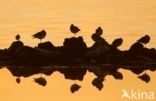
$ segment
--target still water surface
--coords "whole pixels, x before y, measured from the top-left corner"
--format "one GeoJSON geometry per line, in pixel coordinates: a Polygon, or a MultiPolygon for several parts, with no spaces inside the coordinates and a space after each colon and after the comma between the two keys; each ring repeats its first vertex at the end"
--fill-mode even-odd
{"type": "MultiPolygon", "coordinates": [[[[69,29],[70,24],[73,23],[81,28],[81,32],[76,35],[78,36],[83,36],[85,41],[89,47],[93,44],[93,42],[90,37],[97,27],[100,26],[104,29],[103,37],[110,43],[116,38],[122,37],[124,40],[124,42],[120,49],[128,49],[130,45],[142,36],[148,33],[151,37],[151,40],[147,47],[152,47],[156,48],[156,1],[154,0],[74,0],[76,1],[70,0],[0,0],[0,48],[6,48],[15,40],[14,36],[17,34],[21,34],[21,39],[26,45],[35,46],[40,42],[36,39],[32,39],[31,35],[45,28],[48,34],[44,41],[51,40],[56,46],[64,44],[63,43],[64,38],[73,36],[69,29]]],[[[77,94],[71,94],[69,90],[70,85],[74,83],[73,81],[65,80],[63,76],[58,73],[55,73],[51,76],[46,78],[48,82],[48,86],[43,88],[35,84],[32,79],[34,77],[38,77],[39,75],[34,76],[26,79],[22,77],[22,83],[19,85],[16,84],[15,79],[9,72],[8,70],[4,69],[0,71],[0,100],[3,101],[68,101],[105,101],[103,100],[112,101],[126,101],[126,99],[121,99],[121,92],[123,88],[128,89],[138,89],[146,91],[156,91],[155,82],[156,84],[156,76],[155,72],[151,72],[147,71],[151,76],[151,82],[147,84],[137,79],[137,76],[128,71],[120,70],[124,76],[124,80],[120,81],[114,80],[111,76],[107,77],[104,83],[104,87],[103,91],[99,92],[95,88],[91,86],[91,81],[95,76],[88,73],[85,78],[83,82],[77,82],[83,86],[77,94]]]]}

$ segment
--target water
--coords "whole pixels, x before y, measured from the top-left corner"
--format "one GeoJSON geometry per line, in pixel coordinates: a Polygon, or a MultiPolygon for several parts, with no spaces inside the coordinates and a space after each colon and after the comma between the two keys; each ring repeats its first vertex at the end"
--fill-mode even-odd
{"type": "MultiPolygon", "coordinates": [[[[81,31],[77,36],[83,36],[85,41],[89,47],[93,44],[93,42],[90,37],[97,27],[100,26],[104,29],[103,37],[110,43],[116,38],[121,37],[124,39],[124,43],[119,49],[128,49],[132,43],[133,43],[142,36],[148,33],[151,37],[151,40],[147,47],[152,47],[156,48],[155,43],[156,45],[156,27],[156,1],[154,0],[101,0],[79,0],[75,1],[71,0],[13,0],[10,1],[6,0],[1,0],[0,7],[0,44],[0,48],[6,48],[15,40],[14,36],[17,34],[21,34],[21,39],[26,45],[35,46],[39,43],[40,40],[32,39],[31,35],[45,28],[48,34],[44,41],[50,40],[56,45],[62,45],[64,38],[73,36],[69,29],[70,24],[73,23],[80,27],[81,31]]],[[[70,101],[74,100],[78,101],[82,100],[99,101],[109,100],[114,101],[125,101],[125,99],[121,99],[121,91],[123,88],[127,89],[136,89],[145,90],[156,91],[155,85],[156,81],[154,72],[147,71],[151,76],[151,83],[146,84],[136,78],[138,77],[127,71],[121,70],[124,75],[124,80],[120,81],[115,80],[111,77],[107,77],[105,82],[103,91],[99,92],[91,86],[91,81],[95,76],[88,73],[85,78],[83,82],[77,82],[82,84],[82,89],[76,94],[72,95],[69,90],[70,85],[74,83],[73,81],[65,80],[63,76],[58,73],[55,74],[46,78],[48,82],[48,86],[43,88],[37,85],[33,82],[32,77],[27,79],[22,78],[22,83],[19,85],[16,84],[15,79],[9,72],[8,70],[4,69],[0,71],[0,80],[1,84],[0,91],[0,97],[2,101],[42,101],[50,101],[55,100],[59,101],[66,100],[70,101]]]]}
{"type": "Polygon", "coordinates": [[[5,1],[3,0],[1,5],[0,22],[1,22],[0,27],[1,31],[0,36],[1,34],[0,41],[1,39],[0,47],[3,48],[7,47],[13,41],[16,34],[20,34],[22,38],[21,40],[27,45],[35,46],[40,40],[32,40],[31,35],[45,28],[48,34],[44,41],[48,40],[52,41],[56,45],[62,45],[64,38],[74,36],[70,33],[69,28],[70,24],[73,23],[80,27],[81,31],[78,35],[82,35],[89,46],[92,45],[93,42],[90,37],[97,27],[100,26],[104,29],[104,33],[103,37],[104,37],[111,43],[115,38],[122,37],[124,38],[124,43],[121,48],[126,49],[140,37],[146,34],[148,34],[153,38],[148,46],[151,47],[155,47],[155,34],[156,30],[154,27],[156,24],[156,13],[155,9],[156,3],[154,0],[150,1],[142,0],[132,0],[128,1],[122,0],[87,0],[83,1],[81,0],[72,2],[74,1],[69,0],[66,2],[62,3],[62,0],[48,0],[44,1],[40,0],[36,0],[18,1],[20,0],[5,1]]]}

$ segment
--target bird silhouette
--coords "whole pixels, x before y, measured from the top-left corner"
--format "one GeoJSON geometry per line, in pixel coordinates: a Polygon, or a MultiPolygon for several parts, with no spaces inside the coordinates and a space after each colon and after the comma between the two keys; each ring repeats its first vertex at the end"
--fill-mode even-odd
{"type": "Polygon", "coordinates": [[[15,37],[15,38],[17,41],[20,40],[20,35],[18,33],[15,37]]]}
{"type": "Polygon", "coordinates": [[[122,46],[123,40],[122,38],[118,38],[116,39],[112,42],[113,47],[114,46],[119,47],[121,44],[122,46]]]}
{"type": "Polygon", "coordinates": [[[94,33],[93,33],[91,37],[94,42],[95,40],[95,42],[100,39],[100,36],[98,34],[94,33]]]}
{"type": "Polygon", "coordinates": [[[150,39],[150,36],[148,35],[146,35],[142,37],[137,41],[143,44],[145,44],[149,43],[150,39]]]}
{"type": "Polygon", "coordinates": [[[16,78],[16,82],[19,84],[21,82],[20,78],[16,78]]]}
{"type": "Polygon", "coordinates": [[[46,34],[46,31],[44,30],[41,31],[36,33],[37,34],[32,35],[33,38],[37,38],[40,39],[40,43],[42,39],[45,38],[46,34]]]}
{"type": "Polygon", "coordinates": [[[71,23],[70,30],[74,35],[80,31],[80,29],[76,26],[72,24],[71,23]]]}
{"type": "Polygon", "coordinates": [[[103,34],[103,29],[100,27],[97,28],[95,33],[100,36],[103,34]]]}

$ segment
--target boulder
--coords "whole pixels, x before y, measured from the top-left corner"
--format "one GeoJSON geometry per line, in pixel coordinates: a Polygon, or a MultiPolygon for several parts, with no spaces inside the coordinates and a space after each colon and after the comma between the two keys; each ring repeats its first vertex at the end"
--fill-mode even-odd
{"type": "Polygon", "coordinates": [[[75,38],[77,37],[73,37],[71,38],[66,38],[63,44],[63,49],[64,53],[65,53],[73,57],[77,57],[82,56],[85,54],[87,50],[87,46],[83,40],[83,38],[81,37],[75,38]]]}
{"type": "Polygon", "coordinates": [[[19,41],[14,41],[8,49],[8,51],[11,55],[12,54],[18,49],[24,46],[23,42],[19,41]]]}
{"type": "Polygon", "coordinates": [[[44,49],[47,50],[53,50],[51,51],[55,50],[55,46],[49,41],[46,42],[42,43],[40,43],[38,44],[38,48],[44,49]]]}

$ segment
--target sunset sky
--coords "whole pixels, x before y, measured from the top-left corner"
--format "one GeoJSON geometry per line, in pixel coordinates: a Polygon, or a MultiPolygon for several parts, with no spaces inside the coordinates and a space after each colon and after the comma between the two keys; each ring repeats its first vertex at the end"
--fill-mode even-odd
{"type": "MultiPolygon", "coordinates": [[[[151,40],[147,47],[152,47],[156,48],[156,0],[74,0],[9,0],[1,0],[0,3],[0,47],[1,49],[9,47],[10,43],[15,40],[14,36],[17,34],[21,34],[21,39],[26,45],[35,46],[40,42],[36,39],[32,39],[31,35],[43,29],[47,30],[47,35],[44,41],[48,40],[57,46],[62,45],[65,37],[73,37],[69,29],[70,24],[74,24],[78,26],[81,30],[77,36],[83,36],[84,40],[88,46],[92,46],[93,42],[90,37],[97,27],[100,26],[104,29],[103,37],[110,43],[116,38],[123,37],[124,42],[120,49],[124,50],[129,48],[135,41],[146,34],[151,35],[151,40]]],[[[41,75],[36,75],[32,77],[28,78],[22,78],[22,81],[20,85],[16,84],[15,79],[8,70],[2,69],[0,72],[0,101],[86,101],[126,101],[126,99],[121,99],[121,92],[123,88],[128,90],[133,89],[145,91],[154,91],[156,94],[156,76],[155,72],[146,71],[151,75],[151,79],[150,83],[146,84],[138,79],[136,75],[132,74],[130,71],[120,70],[124,76],[124,80],[121,81],[115,80],[109,75],[104,83],[104,89],[101,91],[99,91],[92,86],[91,82],[95,77],[92,73],[87,73],[83,82],[77,82],[83,86],[77,93],[71,95],[69,88],[74,82],[69,80],[65,80],[63,76],[57,72],[52,75],[48,77],[44,76],[48,80],[48,85],[44,87],[39,86],[33,82],[33,77],[38,77],[41,75]]]]}

